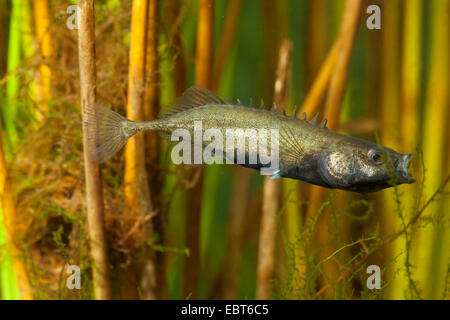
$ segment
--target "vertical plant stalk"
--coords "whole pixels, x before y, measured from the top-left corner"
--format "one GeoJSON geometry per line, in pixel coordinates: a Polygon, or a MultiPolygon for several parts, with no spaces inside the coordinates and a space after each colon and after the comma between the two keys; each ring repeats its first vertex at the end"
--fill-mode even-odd
{"type": "MultiPolygon", "coordinates": [[[[403,149],[405,153],[414,152],[417,147],[417,134],[419,131],[419,112],[420,82],[422,62],[421,63],[422,29],[422,19],[423,1],[419,0],[404,1],[403,34],[403,50],[401,64],[401,114],[400,118],[402,135],[401,136],[403,149]]],[[[402,266],[393,280],[390,286],[390,299],[406,299],[405,294],[408,290],[409,286],[407,266],[411,261],[406,260],[411,248],[407,246],[408,236],[407,231],[404,236],[396,242],[395,255],[403,253],[397,260],[402,266]]],[[[404,219],[411,214],[415,201],[415,192],[408,192],[404,198],[404,219]]],[[[417,184],[408,187],[417,191],[417,184]]],[[[417,172],[413,169],[413,177],[417,172]]]]}
{"type": "Polygon", "coordinates": [[[199,14],[197,30],[196,62],[195,71],[195,83],[198,85],[210,88],[212,81],[212,71],[214,48],[213,38],[214,34],[214,0],[200,0],[199,7],[199,14]]]}
{"type": "MultiPolygon", "coordinates": [[[[270,180],[270,176],[265,176],[263,186],[263,196],[261,221],[259,239],[257,274],[257,282],[256,299],[270,299],[271,293],[271,282],[274,277],[276,236],[276,216],[279,209],[282,183],[281,179],[270,180]]],[[[284,41],[281,45],[279,53],[279,59],[274,87],[274,102],[278,112],[282,112],[282,104],[287,102],[289,84],[288,84],[292,46],[292,42],[284,41]]]]}
{"type": "Polygon", "coordinates": [[[403,39],[404,46],[402,64],[402,117],[401,115],[403,147],[407,150],[414,150],[417,146],[417,133],[419,128],[418,117],[418,113],[420,94],[420,83],[422,62],[421,57],[422,37],[423,1],[419,0],[411,0],[404,3],[405,8],[403,39]]]}
{"type": "MultiPolygon", "coordinates": [[[[286,271],[292,273],[289,284],[291,289],[288,293],[288,299],[298,299],[298,292],[303,286],[303,279],[297,278],[305,272],[300,271],[306,267],[302,257],[304,247],[303,243],[299,243],[297,239],[300,239],[303,225],[303,215],[301,203],[299,185],[298,181],[287,179],[283,180],[282,192],[282,202],[284,206],[283,219],[283,223],[286,236],[287,248],[282,248],[286,250],[279,250],[279,252],[287,252],[287,256],[283,259],[278,260],[284,260],[285,268],[281,269],[281,265],[277,268],[286,271]]],[[[280,275],[280,278],[286,278],[287,274],[280,275]]]]}
{"type": "Polygon", "coordinates": [[[242,0],[229,0],[228,3],[224,24],[222,28],[222,32],[220,40],[218,46],[217,54],[214,66],[213,83],[212,88],[215,93],[218,90],[223,73],[225,67],[233,45],[233,41],[235,37],[237,25],[238,25],[241,8],[242,4],[242,0]]]}
{"type": "Polygon", "coordinates": [[[35,54],[36,50],[34,35],[32,30],[34,29],[32,24],[33,20],[31,14],[31,6],[30,1],[26,0],[21,0],[20,3],[21,21],[22,21],[20,30],[22,34],[21,37],[21,41],[23,53],[24,58],[29,59],[35,54]]]}
{"type": "Polygon", "coordinates": [[[174,61],[173,77],[175,85],[175,95],[180,96],[186,88],[186,68],[182,49],[183,45],[180,22],[178,18],[181,10],[182,5],[179,0],[167,0],[165,5],[167,9],[168,22],[171,28],[171,32],[170,34],[172,42],[171,51],[174,61]]]}
{"type": "Polygon", "coordinates": [[[89,115],[96,112],[96,77],[95,54],[95,47],[94,4],[94,0],[78,0],[79,14],[78,48],[79,52],[80,85],[80,89],[82,109],[83,131],[83,141],[85,172],[86,190],[87,220],[90,239],[90,254],[93,266],[92,272],[94,291],[94,297],[97,299],[111,299],[110,282],[109,261],[107,253],[107,246],[105,234],[103,198],[101,180],[101,173],[98,164],[92,161],[90,155],[90,146],[91,146],[85,125],[86,121],[92,121],[89,115]]]}
{"type": "MultiPolygon", "coordinates": [[[[132,4],[131,33],[130,56],[129,60],[127,114],[127,118],[136,121],[144,121],[144,96],[147,25],[148,4],[146,0],[134,0],[132,4]]],[[[125,150],[125,168],[124,179],[125,187],[124,194],[129,214],[136,218],[142,218],[150,214],[153,209],[148,182],[145,158],[145,143],[143,134],[137,134],[128,141],[125,150]]],[[[130,265],[125,271],[123,282],[123,297],[127,299],[138,299],[138,294],[137,289],[140,284],[143,299],[155,299],[155,272],[153,263],[148,255],[144,254],[143,261],[140,261],[143,266],[143,273],[139,274],[137,267],[137,261],[132,261],[130,265]]],[[[152,226],[150,222],[146,224],[145,237],[150,239],[152,236],[152,226]]]]}
{"type": "MultiPolygon", "coordinates": [[[[24,60],[30,60],[37,51],[35,38],[34,33],[33,21],[31,13],[31,5],[29,0],[20,0],[21,26],[21,42],[24,60]]],[[[26,73],[27,81],[34,79],[28,83],[28,92],[34,101],[37,97],[37,85],[39,85],[38,81],[34,77],[34,73],[31,69],[26,73]]],[[[34,117],[34,120],[38,120],[41,119],[42,115],[38,109],[39,108],[33,108],[27,112],[34,117]]],[[[39,122],[38,122],[33,122],[32,124],[35,129],[39,122]]]]}
{"type": "Polygon", "coordinates": [[[325,117],[335,121],[330,121],[329,129],[333,130],[337,130],[339,121],[339,116],[345,92],[345,88],[347,81],[351,56],[357,32],[363,1],[361,0],[347,0],[340,32],[339,35],[339,43],[338,41],[339,52],[334,70],[331,78],[329,90],[325,106],[325,117]]]}
{"type": "Polygon", "coordinates": [[[263,53],[265,76],[262,80],[264,89],[263,94],[265,101],[274,101],[273,93],[273,86],[276,80],[276,74],[279,52],[277,51],[280,46],[282,41],[288,36],[288,32],[287,11],[287,1],[282,1],[262,0],[263,9],[264,29],[263,53]]]}
{"type": "MultiPolygon", "coordinates": [[[[382,11],[384,12],[381,33],[381,103],[380,122],[383,129],[380,133],[382,144],[396,150],[401,150],[401,129],[401,111],[401,59],[400,55],[401,49],[400,45],[401,41],[400,24],[401,3],[397,1],[387,1],[383,3],[382,11]]],[[[396,187],[381,191],[376,195],[380,196],[382,211],[380,217],[382,232],[388,234],[400,226],[400,215],[404,215],[404,210],[399,208],[399,204],[396,197],[396,187]]],[[[403,252],[404,239],[395,239],[397,240],[382,249],[384,250],[385,263],[394,259],[403,252]]],[[[388,270],[387,277],[393,276],[394,270],[388,270]]],[[[404,273],[401,273],[395,277],[404,277],[404,273]]],[[[390,292],[394,288],[390,286],[387,288],[390,292]]],[[[410,131],[409,135],[415,134],[410,131]]],[[[403,261],[400,258],[396,261],[403,261]]],[[[403,264],[400,269],[404,268],[403,264]]]]}
{"type": "Polygon", "coordinates": [[[241,167],[237,167],[234,173],[232,189],[234,193],[231,199],[230,209],[228,214],[227,239],[226,250],[222,278],[222,298],[227,300],[234,299],[238,299],[239,286],[241,265],[244,246],[244,232],[246,217],[248,210],[248,201],[250,194],[250,181],[251,171],[246,168],[241,167]]]}
{"type": "MultiPolygon", "coordinates": [[[[158,40],[159,10],[160,0],[148,0],[147,54],[145,66],[146,70],[146,78],[144,110],[146,122],[156,119],[160,109],[159,100],[159,73],[158,40]]],[[[153,207],[159,212],[153,220],[154,226],[154,232],[158,234],[158,238],[162,243],[164,240],[164,218],[161,213],[161,205],[162,177],[159,163],[160,151],[160,141],[156,132],[150,131],[145,132],[146,148],[146,166],[148,174],[151,199],[153,207]]],[[[155,290],[156,298],[161,299],[167,299],[168,291],[166,280],[166,272],[165,253],[158,251],[155,254],[155,272],[156,286],[155,290]]]]}
{"type": "Polygon", "coordinates": [[[15,206],[11,193],[10,182],[8,176],[8,171],[2,143],[1,128],[0,129],[0,225],[0,244],[3,248],[0,252],[0,258],[2,263],[0,269],[0,283],[1,294],[3,299],[24,299],[29,300],[33,299],[32,290],[29,280],[27,271],[23,261],[23,254],[17,244],[17,224],[15,206]]]}
{"type": "Polygon", "coordinates": [[[49,3],[45,0],[33,0],[34,15],[36,34],[41,53],[42,59],[43,60],[39,68],[39,78],[38,99],[40,112],[38,121],[43,121],[49,116],[49,102],[51,98],[51,69],[49,65],[52,57],[53,48],[50,30],[50,20],[49,3]]]}
{"type": "MultiPolygon", "coordinates": [[[[3,212],[2,208],[4,203],[0,201],[0,261],[2,261],[0,269],[0,294],[3,299],[7,300],[20,299],[18,286],[11,259],[10,251],[7,245],[7,234],[6,227],[4,223],[3,212]]],[[[7,52],[8,35],[7,31],[8,29],[6,25],[6,2],[2,1],[0,4],[0,52],[7,52]]],[[[7,170],[1,134],[0,137],[0,190],[2,193],[0,199],[4,199],[4,185],[6,185],[6,176],[7,170]]],[[[7,68],[7,55],[0,55],[0,79],[5,75],[7,68]]],[[[2,133],[1,128],[0,133],[2,133]]]]}
{"type": "MultiPolygon", "coordinates": [[[[204,174],[202,168],[197,168],[200,172],[197,184],[190,190],[188,198],[188,207],[186,223],[187,232],[186,233],[186,245],[189,249],[189,257],[186,259],[184,277],[184,296],[189,296],[193,299],[198,298],[198,279],[200,267],[199,237],[200,231],[200,219],[203,188],[203,180],[204,174]]],[[[213,40],[214,32],[214,0],[200,0],[197,30],[196,62],[195,69],[195,84],[211,89],[212,81],[213,60],[214,46],[213,40]]],[[[191,179],[195,179],[196,172],[191,173],[191,179]]]]}
{"type": "MultiPolygon", "coordinates": [[[[0,52],[7,52],[7,48],[8,30],[6,23],[7,23],[6,14],[7,9],[6,6],[6,1],[0,1],[0,52]]],[[[4,55],[0,55],[0,77],[3,77],[5,75],[7,63],[7,55],[3,54],[4,55]]]]}
{"type": "Polygon", "coordinates": [[[316,74],[320,67],[323,58],[326,52],[327,44],[327,0],[316,0],[314,1],[309,1],[307,6],[308,10],[307,19],[307,29],[306,46],[308,49],[306,52],[306,85],[309,86],[312,82],[316,74]]]}
{"type": "MultiPolygon", "coordinates": [[[[440,184],[446,165],[445,161],[446,157],[444,150],[448,149],[448,139],[445,135],[449,133],[448,127],[450,98],[449,93],[449,79],[450,59],[448,53],[450,49],[450,40],[448,36],[449,26],[450,0],[432,0],[430,4],[429,69],[425,100],[425,106],[423,148],[424,161],[426,168],[426,176],[424,192],[425,199],[429,198],[435,188],[440,184]]],[[[425,299],[442,299],[445,286],[445,277],[448,271],[448,266],[450,251],[450,233],[448,227],[450,216],[448,207],[444,207],[445,201],[436,201],[431,204],[427,213],[426,218],[433,218],[433,221],[420,230],[417,251],[417,258],[416,262],[418,281],[420,285],[425,299]]]]}
{"type": "MultiPolygon", "coordinates": [[[[12,75],[8,80],[6,84],[6,104],[2,108],[5,126],[6,131],[8,135],[8,142],[14,144],[18,139],[17,129],[15,124],[18,104],[19,85],[19,79],[17,75],[12,75]]],[[[21,50],[20,39],[20,0],[12,1],[12,10],[10,18],[7,63],[7,73],[15,73],[20,63],[21,50]]]]}
{"type": "MultiPolygon", "coordinates": [[[[325,116],[328,120],[328,128],[331,130],[337,130],[339,123],[339,116],[344,96],[346,83],[347,81],[350,61],[358,27],[363,1],[361,0],[347,0],[343,17],[336,45],[338,52],[335,65],[331,75],[328,93],[325,105],[325,116]]],[[[312,219],[317,213],[327,193],[327,189],[316,186],[311,186],[309,199],[310,203],[307,210],[307,218],[312,219]]],[[[320,226],[318,227],[319,231],[323,229],[323,233],[317,235],[321,242],[326,241],[327,234],[327,227],[328,223],[327,218],[322,217],[319,221],[320,226]]]]}

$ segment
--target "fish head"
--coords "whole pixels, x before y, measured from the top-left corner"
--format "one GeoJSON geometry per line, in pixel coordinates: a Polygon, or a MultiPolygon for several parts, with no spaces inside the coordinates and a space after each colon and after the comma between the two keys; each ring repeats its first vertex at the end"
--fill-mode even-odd
{"type": "Polygon", "coordinates": [[[318,167],[319,174],[326,184],[333,188],[353,191],[362,193],[373,192],[396,185],[416,182],[409,172],[409,168],[413,154],[404,155],[386,147],[381,146],[374,143],[352,138],[351,141],[341,144],[337,147],[333,146],[323,150],[319,160],[318,167]]]}

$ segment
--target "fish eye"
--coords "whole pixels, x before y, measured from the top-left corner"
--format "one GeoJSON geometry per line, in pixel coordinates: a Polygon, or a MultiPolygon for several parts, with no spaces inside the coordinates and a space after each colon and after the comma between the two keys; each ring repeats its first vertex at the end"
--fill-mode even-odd
{"type": "Polygon", "coordinates": [[[383,163],[381,155],[381,152],[377,150],[371,149],[370,151],[369,149],[368,156],[369,160],[375,164],[380,165],[383,163]]]}

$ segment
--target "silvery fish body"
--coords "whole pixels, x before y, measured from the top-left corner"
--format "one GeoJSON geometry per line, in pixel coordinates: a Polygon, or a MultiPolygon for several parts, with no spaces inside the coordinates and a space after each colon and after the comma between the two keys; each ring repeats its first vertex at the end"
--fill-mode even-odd
{"type": "MultiPolygon", "coordinates": [[[[319,126],[313,121],[307,121],[306,116],[302,119],[271,111],[244,106],[223,100],[204,88],[196,86],[189,89],[173,103],[173,108],[165,115],[156,120],[148,122],[137,122],[131,121],[108,109],[101,108],[96,115],[96,122],[87,124],[88,133],[96,143],[96,148],[91,155],[99,163],[106,161],[118,151],[133,134],[146,130],[158,130],[166,137],[173,136],[177,131],[184,130],[194,140],[196,134],[204,138],[206,132],[216,130],[217,135],[225,137],[231,129],[235,134],[236,141],[231,144],[223,143],[222,150],[215,150],[215,155],[219,154],[230,160],[229,155],[241,154],[245,160],[237,163],[250,168],[257,169],[273,167],[273,163],[268,163],[269,155],[273,150],[263,154],[260,141],[256,144],[252,143],[253,132],[277,132],[276,136],[268,134],[265,147],[278,145],[277,170],[271,173],[273,178],[283,177],[296,179],[328,188],[334,188],[364,193],[376,191],[398,184],[411,183],[415,181],[408,172],[412,154],[404,155],[375,143],[333,132],[324,126],[319,126]],[[237,144],[238,138],[244,138],[245,144],[237,144]],[[201,132],[195,131],[201,123],[201,132]]],[[[200,141],[191,141],[188,143],[206,148],[212,142],[202,138],[200,141]]]]}

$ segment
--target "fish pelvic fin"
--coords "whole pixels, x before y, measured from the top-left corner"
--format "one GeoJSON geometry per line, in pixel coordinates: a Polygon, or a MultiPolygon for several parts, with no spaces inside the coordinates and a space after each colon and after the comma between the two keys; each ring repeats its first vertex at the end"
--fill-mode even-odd
{"type": "Polygon", "coordinates": [[[98,163],[102,163],[105,162],[117,153],[131,136],[144,129],[139,123],[127,119],[119,114],[109,109],[102,106],[97,106],[95,110],[87,112],[87,119],[84,123],[88,138],[88,151],[92,160],[98,163]]]}
{"type": "Polygon", "coordinates": [[[182,96],[178,98],[174,101],[169,109],[160,114],[161,117],[168,116],[193,108],[199,107],[207,105],[223,105],[227,104],[226,102],[216,95],[207,89],[203,87],[199,86],[192,86],[185,91],[182,96]]]}
{"type": "Polygon", "coordinates": [[[275,171],[274,171],[272,175],[270,176],[269,180],[273,180],[277,179],[281,177],[281,170],[279,169],[275,171]]]}
{"type": "Polygon", "coordinates": [[[269,180],[274,180],[280,178],[281,178],[281,170],[279,169],[275,171],[274,171],[270,177],[269,180]]]}

